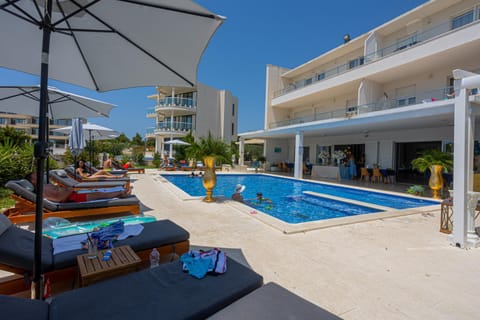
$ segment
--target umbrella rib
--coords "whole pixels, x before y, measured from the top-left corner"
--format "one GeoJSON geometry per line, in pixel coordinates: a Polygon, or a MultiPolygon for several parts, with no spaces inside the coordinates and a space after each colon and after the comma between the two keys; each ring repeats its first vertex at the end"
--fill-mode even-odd
{"type": "Polygon", "coordinates": [[[193,15],[212,19],[216,19],[217,17],[216,15],[210,14],[190,10],[175,8],[163,5],[158,5],[150,3],[140,2],[142,1],[126,0],[119,0],[119,2],[123,2],[135,4],[148,7],[151,7],[164,10],[176,12],[184,14],[193,15]]]}
{"type": "MultiPolygon", "coordinates": [[[[89,15],[108,28],[113,32],[135,47],[142,52],[160,64],[186,82],[193,87],[195,84],[182,75],[149,52],[140,46],[128,37],[114,28],[84,7],[84,12],[89,14],[89,15]]],[[[75,40],[76,44],[89,71],[95,84],[96,90],[98,90],[98,87],[95,81],[92,73],[80,48],[76,39],[75,40]]],[[[75,0],[71,0],[71,2],[80,7],[82,7],[75,0]]],[[[144,3],[138,2],[132,2],[136,4],[144,5],[144,3]]],[[[69,25],[67,19],[66,21],[67,25],[69,25]]],[[[73,34],[72,35],[75,39],[75,36],[73,34]]]]}
{"type": "Polygon", "coordinates": [[[74,16],[79,13],[83,11],[86,11],[87,8],[99,2],[101,0],[96,0],[84,6],[81,5],[74,1],[70,1],[79,7],[78,8],[78,9],[68,15],[65,15],[63,8],[60,6],[60,2],[57,0],[56,2],[62,13],[63,16],[64,17],[51,25],[55,26],[65,21],[66,22],[70,17],[74,16]]]}
{"type": "Polygon", "coordinates": [[[72,101],[94,112],[98,114],[100,114],[106,117],[108,117],[109,116],[105,114],[79,101],[71,96],[62,94],[57,92],[61,97],[51,102],[52,104],[55,103],[62,102],[68,100],[72,101]],[[64,101],[60,100],[61,98],[65,99],[64,101]]]}
{"type": "Polygon", "coordinates": [[[142,52],[163,66],[177,76],[185,81],[193,87],[195,84],[193,83],[185,77],[169,66],[149,52],[136,43],[128,37],[114,28],[98,17],[87,10],[86,10],[90,15],[109,28],[115,33],[135,47],[142,52]]]}
{"type": "Polygon", "coordinates": [[[15,3],[10,1],[11,0],[5,0],[8,2],[7,3],[1,6],[0,9],[29,23],[39,26],[43,25],[42,24],[41,20],[37,20],[32,16],[21,8],[16,5],[15,3]],[[14,12],[7,8],[7,4],[15,8],[25,15],[26,16],[22,16],[21,14],[14,12]]]}
{"type": "Polygon", "coordinates": [[[40,100],[30,93],[38,91],[38,89],[26,92],[23,88],[18,88],[23,92],[9,96],[2,98],[0,98],[0,101],[7,100],[15,97],[24,96],[29,97],[33,100],[39,101],[37,100],[40,100]]]}
{"type": "MultiPolygon", "coordinates": [[[[70,29],[70,33],[72,37],[84,63],[90,76],[94,86],[97,91],[99,90],[99,87],[90,67],[81,48],[75,35],[72,31],[71,26],[68,20],[65,20],[65,22],[69,28],[70,29]]],[[[63,16],[65,17],[65,14],[62,7],[61,9],[60,5],[59,7],[63,16]]],[[[78,3],[75,2],[77,1],[71,1],[75,4],[80,7],[78,3]]],[[[58,0],[57,1],[57,6],[59,2],[58,0]]],[[[88,12],[87,10],[84,11],[88,12]]]]}

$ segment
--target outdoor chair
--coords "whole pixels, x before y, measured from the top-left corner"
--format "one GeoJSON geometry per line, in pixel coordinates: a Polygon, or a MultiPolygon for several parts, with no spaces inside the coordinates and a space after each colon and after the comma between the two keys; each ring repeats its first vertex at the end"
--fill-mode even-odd
{"type": "Polygon", "coordinates": [[[360,181],[370,181],[370,173],[369,173],[367,168],[363,167],[361,169],[360,181]]]}
{"type": "MultiPolygon", "coordinates": [[[[0,269],[24,276],[10,281],[0,283],[0,294],[10,294],[24,290],[29,286],[25,281],[29,279],[33,271],[34,233],[15,226],[4,216],[0,215],[0,269]]],[[[189,234],[186,230],[169,220],[161,220],[142,224],[144,228],[140,235],[113,242],[115,247],[129,245],[143,261],[143,266],[148,265],[150,251],[155,247],[160,252],[162,261],[168,261],[175,255],[181,255],[189,250],[189,234]]],[[[76,256],[86,253],[86,250],[72,250],[54,255],[53,240],[44,236],[42,240],[42,270],[53,284],[62,281],[74,279],[77,268],[76,256]]]]}
{"type": "Polygon", "coordinates": [[[374,182],[379,183],[384,181],[384,177],[379,168],[373,168],[372,182],[374,182]]]}
{"type": "Polygon", "coordinates": [[[55,183],[65,187],[69,187],[75,190],[96,188],[100,188],[119,187],[119,186],[127,188],[129,187],[129,181],[125,182],[126,181],[115,181],[117,180],[109,181],[100,181],[84,182],[80,182],[70,177],[65,170],[61,169],[49,170],[49,175],[50,179],[54,181],[55,183]]]}
{"type": "MultiPolygon", "coordinates": [[[[106,199],[83,202],[75,202],[59,203],[44,199],[43,202],[43,219],[51,217],[61,217],[65,218],[84,217],[99,215],[103,215],[127,213],[136,215],[140,213],[140,202],[134,195],[124,198],[118,198],[106,199]]],[[[14,223],[34,222],[35,218],[36,198],[33,186],[30,181],[23,179],[8,181],[4,186],[13,191],[12,197],[16,202],[15,207],[6,210],[4,214],[14,223]]]]}
{"type": "Polygon", "coordinates": [[[228,269],[224,274],[217,276],[208,275],[201,279],[194,278],[187,273],[183,272],[181,263],[177,261],[104,281],[86,287],[65,292],[54,296],[49,303],[42,301],[0,295],[0,305],[2,316],[6,319],[12,319],[21,320],[34,318],[38,320],[98,320],[160,319],[205,319],[262,286],[263,280],[260,275],[230,258],[227,261],[228,269]]]}

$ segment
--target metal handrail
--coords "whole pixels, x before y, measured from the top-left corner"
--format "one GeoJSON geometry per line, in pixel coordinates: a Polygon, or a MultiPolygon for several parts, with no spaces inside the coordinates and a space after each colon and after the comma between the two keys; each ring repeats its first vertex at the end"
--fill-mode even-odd
{"type": "MultiPolygon", "coordinates": [[[[323,120],[336,119],[344,119],[349,118],[363,114],[372,112],[404,107],[417,104],[433,102],[441,100],[446,100],[454,98],[454,91],[452,86],[449,86],[418,93],[412,96],[399,96],[389,99],[384,98],[371,103],[346,107],[324,112],[317,112],[313,115],[284,120],[270,123],[269,129],[323,120]]],[[[472,94],[476,94],[473,91],[472,94]]]]}

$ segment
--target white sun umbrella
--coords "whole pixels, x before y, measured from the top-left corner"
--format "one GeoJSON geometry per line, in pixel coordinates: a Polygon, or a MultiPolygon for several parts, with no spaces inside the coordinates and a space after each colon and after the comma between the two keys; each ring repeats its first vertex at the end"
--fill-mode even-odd
{"type": "Polygon", "coordinates": [[[170,145],[169,156],[171,159],[173,155],[173,146],[176,145],[184,145],[182,146],[190,145],[190,144],[184,141],[177,139],[173,139],[163,143],[168,144],[170,145]]]}
{"type": "MultiPolygon", "coordinates": [[[[83,128],[83,124],[81,120],[82,119],[76,118],[72,120],[72,124],[70,133],[69,138],[69,143],[71,150],[71,151],[74,156],[74,166],[76,165],[76,161],[77,157],[85,147],[85,138],[83,128]]],[[[76,168],[77,167],[75,167],[74,173],[76,179],[76,168]]],[[[48,171],[47,174],[48,176],[48,171]]]]}
{"type": "MultiPolygon", "coordinates": [[[[41,90],[39,108],[39,137],[35,153],[37,160],[37,194],[43,194],[43,172],[47,152],[46,139],[47,89],[49,77],[62,81],[101,91],[131,87],[163,85],[167,86],[192,87],[196,84],[196,76],[198,63],[213,34],[224,21],[223,17],[215,15],[192,1],[186,0],[144,0],[140,1],[110,0],[65,0],[61,1],[37,0],[0,0],[0,66],[33,74],[40,75],[41,90]]],[[[33,280],[35,298],[40,298],[42,223],[35,223],[35,258],[33,280]]],[[[41,221],[43,203],[41,195],[36,198],[36,221],[41,221]]]]}
{"type": "MultiPolygon", "coordinates": [[[[82,128],[85,135],[89,140],[90,150],[90,162],[93,166],[93,140],[105,140],[112,139],[118,137],[120,133],[112,129],[106,127],[91,123],[83,124],[82,128]]],[[[68,134],[72,132],[73,125],[53,130],[52,131],[68,134]]]]}
{"type": "MultiPolygon", "coordinates": [[[[115,105],[106,102],[93,99],[57,89],[53,87],[48,87],[48,101],[47,99],[48,117],[52,119],[91,118],[96,117],[108,117],[115,105]]],[[[0,111],[27,115],[38,116],[38,109],[40,98],[40,85],[35,86],[0,86],[0,111]]]]}

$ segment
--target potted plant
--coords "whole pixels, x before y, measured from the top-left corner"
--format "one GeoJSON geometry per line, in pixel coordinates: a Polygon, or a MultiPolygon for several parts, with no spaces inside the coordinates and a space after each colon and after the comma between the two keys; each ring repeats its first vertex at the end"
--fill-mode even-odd
{"type": "Polygon", "coordinates": [[[420,185],[411,185],[406,191],[407,193],[412,194],[419,196],[423,196],[425,191],[424,187],[420,185]]]}
{"type": "Polygon", "coordinates": [[[439,198],[439,190],[442,188],[443,182],[442,172],[448,172],[452,170],[453,166],[453,159],[451,154],[446,152],[441,151],[436,149],[431,149],[420,153],[419,157],[411,161],[412,168],[417,170],[423,173],[430,169],[429,187],[433,192],[433,198],[439,198]]]}

